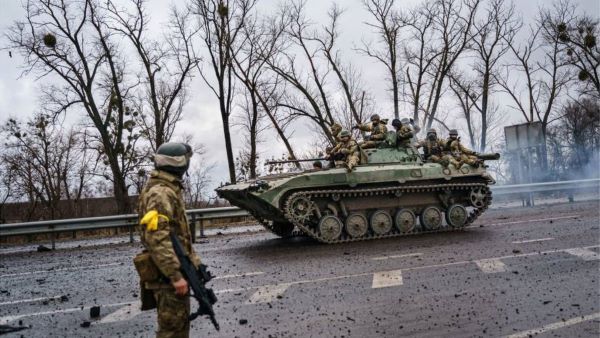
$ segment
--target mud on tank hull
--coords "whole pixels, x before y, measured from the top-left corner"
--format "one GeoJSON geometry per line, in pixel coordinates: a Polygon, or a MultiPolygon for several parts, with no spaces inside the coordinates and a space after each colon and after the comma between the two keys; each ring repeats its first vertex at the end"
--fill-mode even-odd
{"type": "Polygon", "coordinates": [[[222,187],[216,190],[219,196],[228,200],[234,205],[250,212],[265,228],[282,237],[292,235],[294,231],[314,238],[323,243],[337,243],[399,236],[427,232],[443,231],[462,228],[472,223],[491,203],[491,193],[487,185],[494,183],[484,169],[465,165],[458,170],[431,163],[422,163],[418,160],[401,162],[360,165],[351,174],[342,168],[266,177],[260,179],[222,187]]]}

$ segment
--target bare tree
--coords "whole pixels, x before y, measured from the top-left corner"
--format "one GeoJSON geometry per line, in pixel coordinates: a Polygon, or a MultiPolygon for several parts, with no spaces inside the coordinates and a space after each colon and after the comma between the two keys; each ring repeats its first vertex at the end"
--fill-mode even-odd
{"type": "Polygon", "coordinates": [[[186,101],[186,91],[192,70],[197,66],[200,60],[194,51],[193,40],[199,29],[193,25],[190,11],[172,8],[168,25],[168,29],[163,36],[152,38],[148,30],[150,19],[146,12],[144,0],[130,0],[130,6],[134,10],[128,11],[126,7],[118,7],[113,0],[108,0],[106,6],[111,15],[111,28],[130,41],[141,63],[142,72],[140,76],[141,84],[138,88],[136,107],[140,114],[138,120],[142,126],[142,130],[146,135],[154,152],[163,143],[171,139],[177,123],[181,120],[184,105],[186,101]]]}
{"type": "Polygon", "coordinates": [[[426,96],[431,89],[435,87],[435,82],[428,76],[432,71],[433,63],[440,55],[442,51],[431,44],[435,33],[433,27],[436,14],[433,2],[426,2],[415,9],[402,13],[402,21],[410,33],[407,38],[403,40],[402,45],[403,54],[407,65],[405,71],[409,92],[404,94],[408,99],[408,103],[412,106],[413,114],[413,119],[417,124],[421,126],[425,124],[425,115],[421,123],[420,116],[420,112],[427,112],[431,103],[426,96]]]}
{"type": "Polygon", "coordinates": [[[445,84],[445,80],[449,75],[456,62],[468,46],[471,40],[472,34],[472,29],[480,0],[436,0],[435,5],[431,10],[435,13],[433,21],[433,25],[437,37],[432,44],[440,46],[441,52],[434,62],[434,68],[432,69],[434,76],[432,89],[430,98],[431,102],[429,110],[425,112],[427,117],[426,127],[428,130],[436,119],[436,115],[445,84]]]}
{"type": "Polygon", "coordinates": [[[5,223],[6,221],[4,214],[4,208],[5,204],[15,196],[17,192],[16,188],[14,183],[16,178],[16,172],[17,168],[13,166],[8,164],[4,159],[2,155],[0,155],[0,217],[0,223],[5,223]]]}
{"type": "Polygon", "coordinates": [[[237,158],[245,162],[237,166],[247,168],[248,178],[255,178],[257,174],[257,165],[258,151],[257,146],[261,132],[267,128],[261,123],[264,116],[268,117],[278,136],[284,143],[288,151],[290,158],[295,159],[295,154],[281,123],[276,117],[276,109],[278,97],[277,93],[281,92],[280,83],[280,77],[268,71],[267,61],[277,51],[283,31],[278,27],[282,26],[277,22],[278,18],[269,18],[261,22],[256,16],[247,17],[239,42],[240,46],[234,48],[238,51],[233,59],[235,64],[234,73],[244,87],[244,99],[242,119],[242,126],[246,129],[247,138],[245,143],[248,147],[237,158]]]}
{"type": "Polygon", "coordinates": [[[343,14],[343,10],[335,3],[329,8],[328,15],[329,22],[322,27],[322,32],[316,33],[313,39],[317,42],[323,55],[334,72],[345,97],[345,101],[342,102],[343,107],[339,109],[343,112],[347,111],[346,118],[346,125],[351,125],[361,123],[365,120],[364,111],[368,100],[366,100],[367,93],[363,88],[360,78],[360,73],[350,65],[344,66],[340,50],[336,48],[336,43],[339,36],[338,26],[339,18],[343,14]]]}
{"type": "Polygon", "coordinates": [[[600,99],[600,46],[598,46],[597,40],[600,36],[600,31],[598,19],[585,15],[577,15],[577,6],[573,4],[571,0],[556,0],[553,4],[551,8],[542,9],[540,16],[540,21],[544,23],[548,32],[547,38],[551,41],[560,44],[562,53],[561,56],[563,61],[573,67],[577,74],[578,79],[582,85],[582,94],[592,94],[600,99]]]}
{"type": "MultiPolygon", "coordinates": [[[[544,135],[553,114],[557,108],[559,99],[566,94],[568,84],[572,78],[569,70],[561,59],[561,54],[564,48],[554,36],[559,33],[553,28],[551,22],[546,22],[542,13],[534,24],[530,25],[527,40],[523,43],[518,45],[515,41],[507,41],[514,61],[503,65],[504,71],[493,77],[505,93],[509,95],[513,103],[510,107],[520,112],[527,122],[541,121],[544,135]]],[[[565,17],[569,13],[565,8],[554,14],[558,17],[565,17]]]]}
{"type": "Polygon", "coordinates": [[[357,49],[366,55],[375,59],[382,63],[385,67],[391,80],[391,88],[393,99],[394,117],[399,119],[399,77],[401,70],[400,62],[398,52],[400,45],[400,39],[399,32],[402,26],[402,21],[399,14],[395,9],[395,0],[364,0],[363,4],[375,22],[367,22],[366,25],[374,29],[382,45],[379,49],[372,46],[371,42],[363,41],[361,47],[357,49]]]}
{"type": "Polygon", "coordinates": [[[201,70],[201,76],[218,99],[224,134],[229,173],[231,183],[236,183],[235,165],[230,132],[230,116],[232,112],[232,103],[234,96],[234,84],[233,59],[237,51],[232,48],[236,45],[236,41],[240,36],[248,16],[257,0],[194,0],[191,5],[200,22],[200,34],[209,55],[211,72],[201,70]],[[214,80],[209,79],[209,72],[214,76],[214,80]]]}
{"type": "Polygon", "coordinates": [[[336,44],[338,36],[337,25],[342,10],[335,5],[330,8],[328,23],[320,29],[314,27],[313,23],[308,20],[305,13],[305,2],[301,1],[287,2],[281,14],[285,18],[279,22],[284,33],[282,37],[283,42],[268,61],[269,68],[288,84],[287,91],[277,106],[287,112],[288,123],[299,118],[305,118],[313,122],[310,126],[321,137],[322,142],[335,143],[329,127],[336,122],[345,122],[347,128],[363,119],[365,106],[370,102],[370,97],[362,87],[359,73],[353,67],[342,60],[341,53],[336,44]],[[341,88],[343,95],[339,100],[331,93],[334,89],[333,83],[339,84],[335,88],[341,88]]]}
{"type": "MultiPolygon", "coordinates": [[[[24,74],[36,74],[40,78],[58,79],[56,83],[43,88],[44,109],[54,115],[76,109],[83,109],[89,129],[97,141],[89,144],[100,153],[111,173],[102,175],[111,181],[119,212],[125,213],[131,210],[128,176],[137,172],[137,168],[147,154],[138,144],[143,131],[135,120],[146,111],[135,109],[140,107],[139,102],[158,102],[159,110],[153,109],[151,119],[159,118],[152,133],[146,132],[154,147],[172,132],[173,123],[179,119],[178,112],[183,101],[182,89],[159,79],[156,74],[162,61],[160,48],[151,45],[153,41],[145,39],[146,19],[143,2],[138,0],[131,2],[136,10],[135,14],[130,14],[124,9],[118,9],[111,0],[104,2],[97,0],[50,0],[34,1],[28,0],[23,4],[27,18],[14,23],[6,34],[9,43],[7,47],[19,51],[24,59],[24,74]],[[142,65],[151,67],[140,75],[128,70],[137,68],[122,54],[126,41],[133,42],[134,47],[141,53],[142,65]],[[157,91],[150,90],[140,101],[140,82],[149,87],[153,82],[157,91]],[[129,40],[119,39],[122,34],[129,36],[129,40]]],[[[172,42],[171,53],[180,52],[188,42],[185,34],[172,42]]],[[[180,75],[180,79],[187,79],[186,66],[182,63],[176,69],[171,75],[180,75]]],[[[179,30],[188,32],[182,22],[174,19],[173,23],[179,30]]],[[[182,62],[189,55],[172,56],[173,63],[182,62]]]]}
{"type": "Polygon", "coordinates": [[[7,137],[6,148],[3,159],[11,170],[15,179],[12,183],[14,190],[19,190],[30,195],[30,202],[38,200],[48,211],[48,218],[53,219],[68,216],[68,210],[59,207],[59,202],[63,199],[76,202],[80,199],[91,177],[88,166],[90,158],[86,156],[86,152],[80,152],[78,146],[81,139],[73,130],[65,130],[49,116],[40,113],[26,123],[21,123],[11,118],[3,128],[3,133],[7,137]]]}

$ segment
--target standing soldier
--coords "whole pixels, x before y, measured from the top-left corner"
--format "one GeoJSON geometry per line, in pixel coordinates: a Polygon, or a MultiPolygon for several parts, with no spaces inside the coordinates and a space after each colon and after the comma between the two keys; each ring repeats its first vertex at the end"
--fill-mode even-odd
{"type": "Polygon", "coordinates": [[[392,122],[392,126],[395,127],[397,140],[396,141],[396,146],[399,147],[406,148],[410,147],[410,143],[413,136],[413,132],[411,128],[408,123],[409,123],[409,119],[401,119],[407,121],[402,121],[398,119],[394,119],[392,122]]]}
{"type": "Polygon", "coordinates": [[[477,153],[465,147],[460,143],[460,139],[458,136],[458,131],[455,129],[451,129],[449,132],[449,138],[447,142],[446,149],[448,149],[453,157],[460,162],[460,167],[464,163],[477,167],[481,165],[482,161],[477,157],[477,153]]]}
{"type": "Polygon", "coordinates": [[[360,124],[353,127],[353,129],[358,129],[362,131],[371,132],[367,140],[361,144],[362,149],[375,148],[384,141],[387,132],[387,128],[386,126],[387,120],[381,120],[378,114],[373,114],[370,119],[372,122],[364,124],[360,124]]]}
{"type": "Polygon", "coordinates": [[[188,169],[192,151],[189,145],[182,143],[165,143],[158,148],[154,159],[155,167],[139,198],[139,206],[141,241],[145,249],[143,253],[138,255],[134,261],[139,272],[142,290],[142,309],[145,310],[157,307],[158,328],[157,337],[189,337],[189,326],[190,302],[188,284],[180,272],[180,263],[174,251],[170,236],[171,231],[178,237],[182,244],[186,253],[196,267],[200,266],[200,259],[193,249],[191,242],[191,235],[185,212],[185,207],[182,194],[182,178],[188,169]],[[153,297],[147,298],[150,293],[153,297]]]}
{"type": "Polygon", "coordinates": [[[340,167],[343,162],[350,173],[359,162],[360,158],[360,150],[358,145],[356,141],[351,138],[351,133],[347,130],[342,130],[339,135],[340,137],[340,141],[333,149],[331,153],[335,160],[336,167],[340,167]],[[344,158],[344,162],[337,160],[343,158],[344,158]]]}
{"type": "Polygon", "coordinates": [[[446,142],[442,139],[438,139],[436,130],[432,128],[427,131],[426,139],[421,141],[416,144],[416,148],[423,148],[424,156],[425,160],[431,162],[435,163],[439,163],[446,167],[451,163],[457,168],[461,164],[451,156],[444,153],[445,149],[446,142]]]}

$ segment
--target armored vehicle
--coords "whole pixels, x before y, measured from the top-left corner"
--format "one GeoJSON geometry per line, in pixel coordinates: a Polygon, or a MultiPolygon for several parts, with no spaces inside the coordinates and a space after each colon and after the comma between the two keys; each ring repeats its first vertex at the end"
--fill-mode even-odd
{"type": "MultiPolygon", "coordinates": [[[[442,231],[462,228],[470,224],[487,209],[492,199],[489,187],[494,181],[485,170],[485,166],[477,167],[464,165],[458,170],[452,166],[444,167],[440,164],[424,162],[415,148],[390,147],[364,150],[362,164],[349,173],[345,168],[333,168],[275,175],[221,187],[216,190],[219,196],[226,199],[232,204],[248,211],[266,228],[277,235],[284,237],[300,233],[325,243],[335,243],[392,237],[418,233],[442,231]]],[[[480,159],[497,159],[499,154],[482,155],[480,159]]]]}

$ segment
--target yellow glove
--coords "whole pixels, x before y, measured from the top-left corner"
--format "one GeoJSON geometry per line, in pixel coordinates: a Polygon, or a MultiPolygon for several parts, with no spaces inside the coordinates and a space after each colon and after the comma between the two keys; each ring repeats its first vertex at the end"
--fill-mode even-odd
{"type": "Polygon", "coordinates": [[[155,210],[151,210],[144,215],[140,223],[147,226],[147,231],[156,231],[158,228],[158,222],[159,218],[162,218],[168,222],[169,218],[166,216],[160,214],[155,210]]]}

